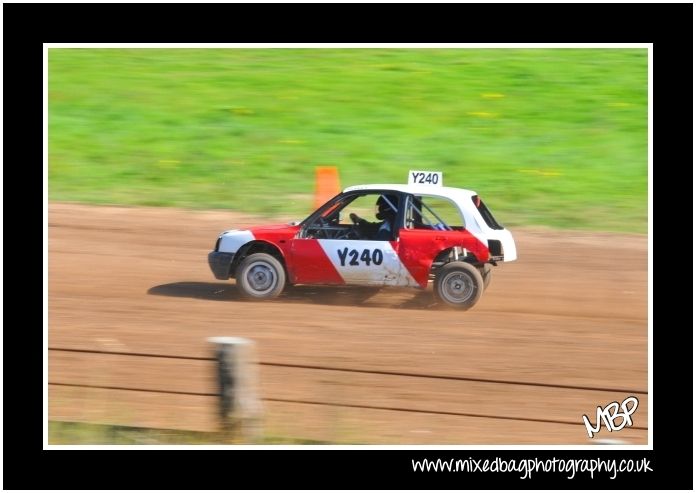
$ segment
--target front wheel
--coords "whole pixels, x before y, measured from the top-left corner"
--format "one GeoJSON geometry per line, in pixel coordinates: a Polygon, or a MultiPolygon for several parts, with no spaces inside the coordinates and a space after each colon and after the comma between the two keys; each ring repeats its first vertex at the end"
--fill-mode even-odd
{"type": "Polygon", "coordinates": [[[467,310],[474,306],[479,300],[484,290],[484,282],[478,270],[470,264],[464,262],[455,261],[446,264],[440,268],[436,275],[434,285],[434,292],[437,298],[446,305],[463,310],[467,310]]]}
{"type": "Polygon", "coordinates": [[[236,272],[236,280],[238,288],[242,296],[249,299],[269,299],[277,297],[283,291],[286,281],[285,271],[281,262],[271,255],[264,253],[257,253],[248,256],[242,260],[236,272]]]}

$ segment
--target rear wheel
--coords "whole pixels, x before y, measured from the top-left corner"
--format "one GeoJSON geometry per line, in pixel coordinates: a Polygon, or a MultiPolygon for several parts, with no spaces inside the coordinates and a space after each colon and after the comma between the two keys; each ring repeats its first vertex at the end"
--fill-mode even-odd
{"type": "Polygon", "coordinates": [[[492,275],[492,266],[489,264],[483,264],[483,266],[482,267],[478,269],[481,276],[483,280],[483,286],[484,290],[486,290],[490,283],[492,275]]]}
{"type": "Polygon", "coordinates": [[[440,268],[436,275],[434,283],[434,292],[437,298],[445,305],[464,310],[468,310],[478,302],[484,290],[484,282],[478,269],[470,264],[464,262],[456,261],[445,264],[440,268]]]}
{"type": "Polygon", "coordinates": [[[271,255],[264,253],[257,253],[248,256],[242,260],[236,272],[236,280],[239,291],[245,298],[252,299],[269,299],[277,297],[283,290],[286,282],[286,277],[284,268],[280,261],[271,255]]]}

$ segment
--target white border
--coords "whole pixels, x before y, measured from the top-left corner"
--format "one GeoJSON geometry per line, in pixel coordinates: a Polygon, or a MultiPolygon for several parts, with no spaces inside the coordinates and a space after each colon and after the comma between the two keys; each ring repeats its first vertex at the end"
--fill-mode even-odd
{"type": "MultiPolygon", "coordinates": [[[[614,0],[610,3],[605,0],[576,0],[572,3],[588,4],[597,3],[637,4],[646,3],[655,3],[655,0],[614,0]]],[[[318,3],[328,3],[324,0],[303,0],[299,2],[292,0],[248,0],[244,3],[260,4],[273,3],[309,4],[318,3]]],[[[389,4],[394,3],[398,4],[407,3],[423,3],[422,0],[381,0],[378,2],[375,0],[342,0],[341,3],[353,4],[372,3],[385,3],[389,4]]],[[[551,3],[553,4],[560,3],[556,0],[536,0],[531,2],[524,0],[486,0],[485,3],[500,4],[512,3],[517,4],[542,4],[551,3]]],[[[3,3],[73,3],[77,4],[84,3],[94,3],[93,0],[73,0],[69,2],[64,2],[61,0],[7,0],[3,3]]],[[[469,4],[471,3],[475,4],[480,2],[473,0],[441,0],[437,3],[469,4]]],[[[190,3],[190,0],[152,0],[148,3],[190,3]]],[[[112,0],[108,3],[124,4],[122,3],[144,3],[140,0],[112,0]]],[[[205,3],[230,3],[229,0],[210,0],[205,3]]],[[[668,3],[694,3],[690,0],[672,0],[668,3]]]]}
{"type": "Polygon", "coordinates": [[[44,301],[43,306],[43,353],[44,357],[43,378],[43,450],[118,450],[122,449],[151,450],[173,449],[178,450],[362,450],[653,450],[653,290],[652,286],[653,248],[652,234],[653,176],[653,106],[653,43],[441,43],[283,43],[106,43],[102,44],[88,43],[43,43],[43,140],[44,148],[43,176],[44,214],[43,235],[44,239],[43,262],[44,301]],[[648,445],[640,445],[442,445],[54,445],[48,444],[48,230],[48,50],[52,48],[147,48],[151,49],[192,48],[343,48],[408,48],[431,49],[458,48],[471,49],[475,48],[508,49],[541,48],[644,48],[648,50],[648,397],[648,445]]]}
{"type": "MultiPolygon", "coordinates": [[[[299,2],[292,0],[248,0],[243,3],[261,4],[274,3],[308,4],[319,3],[323,4],[328,3],[324,0],[303,0],[299,2]]],[[[423,3],[422,0],[380,0],[379,2],[375,0],[342,0],[341,3],[353,4],[374,3],[400,4],[405,3],[423,3]]],[[[655,3],[655,0],[614,0],[610,3],[605,0],[574,0],[574,3],[586,4],[599,3],[636,4],[655,3]]],[[[553,4],[560,3],[556,0],[536,0],[531,2],[524,0],[486,0],[485,3],[500,4],[512,3],[517,4],[544,4],[551,3],[553,4]]],[[[3,3],[72,3],[78,4],[83,3],[94,3],[93,0],[72,0],[69,2],[65,2],[61,0],[7,0],[3,3]]],[[[482,3],[475,0],[441,0],[437,3],[470,4],[482,3]]],[[[190,0],[152,0],[148,3],[190,3],[190,0]]],[[[108,3],[124,4],[122,3],[144,3],[140,0],[112,0],[108,3]]],[[[209,0],[205,3],[230,3],[229,0],[209,0]]],[[[668,3],[694,3],[690,0],[672,0],[668,3]]]]}
{"type": "Polygon", "coordinates": [[[651,44],[648,50],[648,380],[648,446],[651,451],[653,448],[653,403],[654,399],[653,388],[653,267],[653,148],[653,50],[651,44]]]}
{"type": "Polygon", "coordinates": [[[44,402],[43,407],[43,435],[44,445],[48,444],[48,325],[48,50],[44,47],[43,54],[43,168],[42,170],[43,182],[43,299],[43,398],[44,402]]]}
{"type": "MultiPolygon", "coordinates": [[[[0,44],[3,48],[0,52],[0,109],[3,113],[3,118],[0,122],[0,148],[4,149],[4,85],[4,46],[1,40],[0,44]]],[[[0,175],[0,255],[4,259],[4,220],[4,207],[3,209],[4,198],[2,190],[4,190],[3,177],[0,175]]],[[[0,394],[0,423],[0,438],[3,438],[4,444],[4,417],[3,413],[4,405],[4,390],[0,394]]],[[[4,293],[3,286],[0,284],[0,311],[1,317],[4,321],[4,293]]],[[[4,364],[0,366],[0,381],[4,382],[4,364]]],[[[0,275],[4,280],[4,260],[0,264],[0,275]]],[[[4,151],[0,157],[0,168],[4,167],[4,151]]],[[[4,21],[3,12],[0,8],[0,24],[4,21]]],[[[2,478],[2,469],[0,469],[0,489],[3,485],[2,478]]],[[[0,332],[2,332],[4,325],[3,321],[0,321],[0,332]]],[[[4,351],[4,346],[2,341],[0,341],[0,350],[4,351]]],[[[5,384],[0,384],[4,388],[5,384]]]]}
{"type": "Polygon", "coordinates": [[[494,49],[499,48],[514,49],[537,48],[610,48],[614,49],[633,48],[641,48],[652,49],[652,43],[521,43],[384,43],[248,43],[95,43],[43,43],[44,49],[49,48],[134,48],[163,49],[194,48],[233,48],[256,49],[267,48],[290,49],[329,49],[333,48],[342,49],[360,48],[373,49],[383,49],[387,48],[400,49],[452,49],[461,48],[468,49],[487,48],[494,49]]]}

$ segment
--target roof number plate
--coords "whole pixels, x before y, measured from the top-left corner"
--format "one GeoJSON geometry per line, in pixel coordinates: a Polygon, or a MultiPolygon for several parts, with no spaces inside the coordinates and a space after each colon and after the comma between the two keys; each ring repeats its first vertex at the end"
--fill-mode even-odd
{"type": "Polygon", "coordinates": [[[443,181],[442,172],[426,171],[420,171],[410,170],[408,176],[408,185],[422,185],[443,186],[443,181]]]}

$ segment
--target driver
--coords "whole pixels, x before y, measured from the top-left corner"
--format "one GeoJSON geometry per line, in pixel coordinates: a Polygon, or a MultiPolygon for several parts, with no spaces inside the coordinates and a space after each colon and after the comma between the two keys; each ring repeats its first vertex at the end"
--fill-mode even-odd
{"type": "Polygon", "coordinates": [[[387,241],[393,239],[393,235],[392,231],[394,221],[397,212],[396,208],[398,201],[398,197],[394,195],[380,195],[375,206],[376,210],[375,217],[382,222],[371,223],[361,218],[354,213],[349,214],[351,219],[360,229],[361,234],[369,239],[380,241],[387,241]]]}

